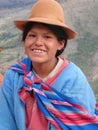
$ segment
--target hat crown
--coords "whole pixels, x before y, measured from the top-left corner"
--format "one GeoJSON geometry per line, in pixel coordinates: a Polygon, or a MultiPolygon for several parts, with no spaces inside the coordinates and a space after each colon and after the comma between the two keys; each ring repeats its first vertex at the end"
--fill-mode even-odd
{"type": "Polygon", "coordinates": [[[64,22],[64,13],[62,7],[54,0],[39,0],[33,7],[31,10],[30,14],[29,19],[35,18],[39,18],[43,19],[48,18],[48,19],[57,20],[59,22],[65,23],[64,22]]]}
{"type": "Polygon", "coordinates": [[[17,28],[23,31],[25,29],[25,25],[29,22],[38,22],[46,24],[50,24],[52,25],[59,26],[64,29],[67,34],[68,38],[69,39],[76,38],[74,37],[78,34],[70,28],[66,23],[65,25],[64,18],[64,13],[63,9],[59,3],[55,0],[38,0],[33,6],[30,13],[29,18],[25,20],[15,20],[14,23],[17,28]]]}

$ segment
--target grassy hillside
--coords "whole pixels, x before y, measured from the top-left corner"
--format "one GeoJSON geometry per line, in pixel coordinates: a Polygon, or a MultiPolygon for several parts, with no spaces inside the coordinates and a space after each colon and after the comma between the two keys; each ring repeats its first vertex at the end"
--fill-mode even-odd
{"type": "MultiPolygon", "coordinates": [[[[64,9],[65,13],[65,22],[78,32],[78,37],[74,40],[68,41],[68,45],[63,55],[76,64],[81,67],[81,68],[87,77],[92,86],[97,98],[98,98],[98,50],[98,24],[97,26],[98,20],[98,16],[96,12],[98,12],[98,0],[72,0],[57,0],[60,2],[64,9]]],[[[23,57],[24,57],[24,53],[21,41],[21,32],[17,30],[13,24],[13,20],[18,19],[24,19],[28,16],[31,6],[32,8],[32,3],[27,5],[21,6],[11,6],[11,8],[1,8],[0,11],[0,46],[2,51],[0,51],[0,72],[4,74],[5,71],[9,66],[17,61],[23,57]]],[[[7,2],[9,1],[11,0],[7,0],[7,2]]]]}

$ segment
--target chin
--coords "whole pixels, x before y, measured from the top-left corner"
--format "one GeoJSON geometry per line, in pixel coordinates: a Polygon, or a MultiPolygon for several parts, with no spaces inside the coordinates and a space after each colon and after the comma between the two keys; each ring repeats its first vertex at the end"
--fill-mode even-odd
{"type": "Polygon", "coordinates": [[[33,63],[42,63],[46,61],[41,58],[30,58],[33,63]]]}

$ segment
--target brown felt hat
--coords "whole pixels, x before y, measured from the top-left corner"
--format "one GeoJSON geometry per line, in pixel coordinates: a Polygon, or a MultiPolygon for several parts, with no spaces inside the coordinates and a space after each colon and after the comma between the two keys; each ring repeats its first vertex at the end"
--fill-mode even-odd
{"type": "Polygon", "coordinates": [[[72,30],[69,26],[65,24],[64,19],[64,13],[63,9],[59,3],[57,1],[53,0],[38,0],[38,2],[36,2],[32,8],[29,16],[28,19],[24,20],[15,20],[14,23],[17,28],[23,31],[25,26],[28,22],[38,22],[48,24],[59,26],[63,28],[67,34],[68,35],[68,39],[72,39],[76,37],[75,36],[78,34],[76,32],[72,30]]]}

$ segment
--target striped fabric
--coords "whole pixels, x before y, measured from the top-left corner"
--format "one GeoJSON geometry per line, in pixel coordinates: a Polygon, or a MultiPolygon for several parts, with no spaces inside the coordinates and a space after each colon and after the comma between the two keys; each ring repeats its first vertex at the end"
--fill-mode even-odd
{"type": "MultiPolygon", "coordinates": [[[[40,80],[39,79],[35,80],[36,79],[34,73],[30,71],[27,70],[30,70],[26,68],[26,64],[22,63],[23,62],[18,62],[18,63],[10,68],[11,69],[23,75],[24,77],[24,83],[23,85],[24,91],[28,91],[29,92],[33,91],[37,101],[39,108],[44,115],[50,123],[54,125],[57,130],[98,130],[98,121],[97,110],[93,117],[91,117],[88,113],[83,107],[79,105],[71,98],[67,97],[59,92],[54,88],[45,83],[40,80]]],[[[22,94],[21,92],[20,94],[22,94]]]]}

